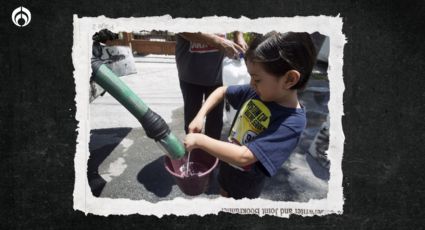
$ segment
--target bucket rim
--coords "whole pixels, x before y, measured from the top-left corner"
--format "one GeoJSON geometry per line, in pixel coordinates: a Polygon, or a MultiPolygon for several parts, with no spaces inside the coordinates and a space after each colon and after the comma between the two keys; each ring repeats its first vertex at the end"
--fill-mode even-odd
{"type": "Polygon", "coordinates": [[[217,157],[213,157],[215,158],[214,164],[206,171],[205,172],[196,174],[197,175],[186,176],[179,174],[178,174],[174,172],[168,167],[167,162],[166,164],[167,159],[171,162],[172,159],[169,156],[165,155],[164,158],[164,166],[167,171],[173,176],[177,177],[181,179],[193,177],[202,177],[206,175],[211,173],[217,166],[219,162],[219,160],[217,157]]]}

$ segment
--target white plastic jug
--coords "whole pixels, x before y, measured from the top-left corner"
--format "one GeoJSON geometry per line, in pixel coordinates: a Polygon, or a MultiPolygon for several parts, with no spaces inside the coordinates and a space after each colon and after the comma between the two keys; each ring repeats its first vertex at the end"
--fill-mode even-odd
{"type": "MultiPolygon", "coordinates": [[[[223,84],[228,86],[231,85],[241,85],[250,83],[250,76],[247,70],[245,62],[243,58],[237,59],[231,59],[226,57],[223,61],[223,84]]],[[[231,125],[233,119],[236,114],[236,110],[230,106],[230,110],[227,110],[225,105],[223,121],[229,125],[231,125]]]]}

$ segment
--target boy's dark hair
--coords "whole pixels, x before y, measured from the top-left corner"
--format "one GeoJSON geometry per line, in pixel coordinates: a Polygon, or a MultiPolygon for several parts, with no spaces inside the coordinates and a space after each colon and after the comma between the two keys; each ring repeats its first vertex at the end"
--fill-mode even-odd
{"type": "Polygon", "coordinates": [[[300,33],[296,32],[290,32],[282,34],[275,32],[271,32],[263,36],[259,36],[255,37],[245,55],[247,60],[262,64],[266,72],[276,76],[281,76],[290,70],[297,70],[300,74],[300,78],[297,84],[291,87],[291,89],[303,89],[309,78],[316,60],[316,50],[309,34],[305,32],[300,33]]]}

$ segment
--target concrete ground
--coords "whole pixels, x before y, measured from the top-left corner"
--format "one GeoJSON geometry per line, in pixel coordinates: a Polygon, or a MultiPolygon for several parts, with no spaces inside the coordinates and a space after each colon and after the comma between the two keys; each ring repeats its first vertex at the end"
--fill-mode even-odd
{"type": "MultiPolygon", "coordinates": [[[[114,198],[124,198],[154,202],[172,199],[176,197],[191,198],[180,191],[173,178],[165,169],[163,160],[164,154],[152,139],[148,138],[140,124],[130,113],[111,96],[107,93],[93,101],[90,105],[90,119],[91,133],[89,149],[90,155],[87,174],[92,192],[96,196],[114,198]]],[[[305,92],[301,95],[302,101],[307,110],[308,125],[301,142],[288,161],[282,166],[277,175],[267,181],[261,197],[272,200],[306,202],[310,199],[320,199],[325,198],[328,190],[329,171],[320,164],[306,152],[319,128],[326,118],[327,111],[327,102],[329,95],[327,78],[319,77],[311,80],[305,92]]],[[[137,74],[120,77],[149,107],[163,118],[177,137],[183,139],[184,135],[183,124],[183,103],[178,81],[177,72],[174,56],[149,55],[144,57],[135,57],[137,74]]],[[[219,196],[215,169],[209,188],[206,193],[200,195],[200,197],[214,198],[219,196]]],[[[227,121],[223,133],[223,138],[230,125],[227,121]]]]}

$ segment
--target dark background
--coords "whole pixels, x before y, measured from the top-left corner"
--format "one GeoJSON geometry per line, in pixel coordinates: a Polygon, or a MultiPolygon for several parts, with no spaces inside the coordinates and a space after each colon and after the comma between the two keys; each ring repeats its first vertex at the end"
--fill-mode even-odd
{"type": "Polygon", "coordinates": [[[257,229],[424,229],[424,165],[425,120],[424,115],[425,105],[424,56],[425,1],[302,1],[202,1],[184,0],[91,2],[78,0],[58,2],[12,0],[3,3],[0,12],[0,35],[1,41],[0,68],[0,229],[159,229],[166,228],[175,229],[185,227],[189,229],[227,229],[232,228],[257,229]],[[344,157],[342,164],[345,202],[343,216],[333,215],[307,218],[293,216],[289,219],[226,214],[184,217],[168,216],[161,218],[139,215],[106,217],[89,215],[73,210],[74,160],[78,124],[75,118],[75,88],[71,55],[73,42],[73,14],[80,16],[137,17],[169,14],[174,17],[228,16],[238,18],[242,15],[251,18],[277,16],[341,15],[344,24],[343,31],[348,41],[344,49],[344,81],[345,85],[343,127],[345,136],[344,157]],[[32,22],[27,26],[19,29],[11,22],[11,12],[21,4],[32,12],[32,22]]]}

